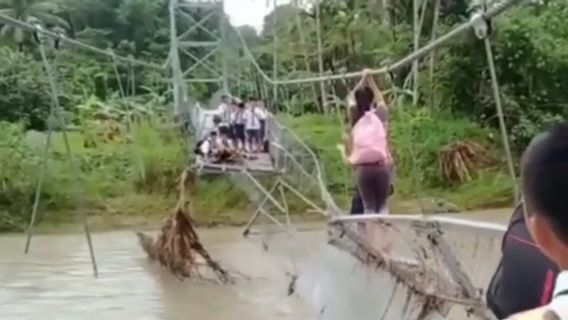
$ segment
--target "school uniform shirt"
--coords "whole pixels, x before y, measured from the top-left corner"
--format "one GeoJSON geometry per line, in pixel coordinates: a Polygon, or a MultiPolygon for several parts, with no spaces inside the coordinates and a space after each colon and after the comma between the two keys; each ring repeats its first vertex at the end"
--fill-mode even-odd
{"type": "Polygon", "coordinates": [[[232,124],[245,124],[245,111],[247,110],[240,110],[240,109],[233,112],[232,111],[231,118],[232,124]]]}
{"type": "Polygon", "coordinates": [[[218,108],[218,113],[221,117],[223,122],[227,122],[227,124],[230,120],[231,115],[231,111],[229,105],[225,103],[221,103],[218,108]]]}
{"type": "Polygon", "coordinates": [[[261,128],[260,119],[258,114],[256,110],[256,108],[252,109],[248,109],[246,110],[244,115],[245,121],[245,126],[247,130],[260,130],[261,128]]]}
{"type": "Polygon", "coordinates": [[[255,108],[255,112],[260,120],[266,120],[267,116],[266,111],[264,109],[260,108],[255,108]]]}
{"type": "Polygon", "coordinates": [[[568,320],[568,271],[560,272],[557,277],[552,301],[549,305],[517,314],[509,318],[509,320],[568,320]]]}
{"type": "Polygon", "coordinates": [[[211,144],[210,139],[206,139],[206,140],[202,142],[199,148],[199,149],[204,156],[208,155],[211,150],[211,144]]]}
{"type": "Polygon", "coordinates": [[[554,290],[552,302],[550,304],[550,308],[558,315],[561,320],[568,320],[568,271],[564,271],[559,273],[556,280],[555,290],[554,290]]]}

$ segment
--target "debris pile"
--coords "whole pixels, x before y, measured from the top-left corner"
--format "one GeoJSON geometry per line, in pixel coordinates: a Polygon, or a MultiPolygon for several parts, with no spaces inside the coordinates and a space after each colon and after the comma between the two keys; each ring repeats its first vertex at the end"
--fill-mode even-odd
{"type": "Polygon", "coordinates": [[[223,283],[231,282],[231,279],[227,271],[221,267],[217,261],[213,260],[200,241],[194,226],[194,222],[191,216],[189,207],[190,203],[189,190],[193,184],[194,178],[193,172],[187,169],[181,175],[178,201],[173,214],[166,219],[159,233],[155,238],[139,232],[137,233],[140,243],[143,249],[148,255],[150,259],[159,261],[162,265],[166,267],[175,275],[182,279],[196,277],[202,277],[201,271],[207,268],[213,271],[219,281],[223,283]]]}

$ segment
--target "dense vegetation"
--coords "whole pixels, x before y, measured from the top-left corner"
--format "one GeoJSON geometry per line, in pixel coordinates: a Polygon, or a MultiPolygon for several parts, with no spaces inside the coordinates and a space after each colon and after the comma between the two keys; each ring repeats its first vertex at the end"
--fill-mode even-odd
{"type": "MultiPolygon", "coordinates": [[[[71,130],[70,141],[81,176],[76,178],[67,162],[60,131],[54,137],[54,147],[50,153],[40,212],[50,212],[46,219],[66,222],[78,208],[105,220],[125,215],[143,218],[163,215],[173,203],[172,198],[178,173],[188,163],[186,141],[170,124],[171,99],[166,74],[147,68],[113,63],[112,59],[63,45],[57,50],[48,42],[49,63],[54,66],[63,114],[71,130]]],[[[392,134],[397,163],[397,191],[394,205],[401,210],[411,210],[411,200],[434,197],[447,199],[465,209],[510,204],[511,186],[506,174],[483,43],[470,34],[435,52],[433,73],[429,67],[430,57],[420,61],[417,91],[413,92],[412,69],[397,70],[392,79],[377,79],[393,107],[392,134]]],[[[568,18],[568,2],[549,2],[514,9],[496,21],[492,40],[508,128],[517,157],[533,134],[565,118],[568,78],[568,35],[563,24],[568,18]]],[[[48,83],[33,34],[5,24],[1,30],[0,55],[0,230],[21,229],[29,218],[43,152],[43,144],[51,100],[48,83]]],[[[13,0],[0,2],[0,12],[25,21],[39,21],[47,27],[94,46],[161,65],[169,55],[169,22],[168,1],[142,0],[13,0]]],[[[413,22],[412,1],[323,0],[320,5],[324,72],[342,72],[385,65],[409,53],[413,43],[413,22]]],[[[280,87],[280,99],[273,105],[280,111],[280,117],[305,138],[324,163],[328,185],[340,204],[346,205],[352,183],[348,169],[342,164],[335,147],[340,137],[342,109],[323,104],[318,85],[280,87]]],[[[318,68],[314,8],[300,9],[291,5],[282,5],[265,18],[265,29],[259,34],[247,26],[239,29],[263,70],[272,70],[272,35],[278,35],[278,78],[289,78],[317,74],[318,68]]],[[[217,179],[203,181],[195,198],[196,216],[200,222],[241,222],[247,207],[246,198],[226,181],[217,179]],[[218,194],[228,195],[219,202],[218,194]]],[[[466,18],[466,0],[426,1],[417,14],[421,22],[419,43],[429,42],[433,31],[439,36],[466,18]],[[437,27],[433,27],[434,11],[440,12],[437,27]]],[[[230,46],[230,58],[231,71],[237,67],[245,75],[255,74],[245,61],[236,32],[230,31],[228,35],[230,46]]],[[[191,83],[187,86],[193,97],[204,99],[217,90],[216,85],[191,83]]],[[[231,82],[232,90],[241,95],[258,94],[260,83],[231,82]]],[[[347,80],[326,84],[328,94],[342,98],[353,84],[347,80]]],[[[194,37],[205,39],[208,35],[197,27],[194,37]]],[[[182,66],[189,66],[193,60],[183,55],[182,66]]],[[[206,71],[196,69],[190,77],[204,75],[206,71]]],[[[189,21],[180,20],[179,30],[189,26],[189,21]]],[[[206,26],[214,31],[216,22],[209,21],[206,26]]],[[[208,13],[187,12],[197,18],[208,13]]]]}

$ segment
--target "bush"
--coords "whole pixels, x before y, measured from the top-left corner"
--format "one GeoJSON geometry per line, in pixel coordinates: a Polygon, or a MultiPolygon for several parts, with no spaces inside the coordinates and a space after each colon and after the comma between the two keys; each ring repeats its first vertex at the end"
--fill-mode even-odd
{"type": "MultiPolygon", "coordinates": [[[[532,137],[554,123],[558,123],[568,116],[568,93],[565,89],[568,84],[568,33],[564,23],[568,18],[568,2],[551,2],[542,8],[524,7],[514,9],[498,21],[492,42],[506,123],[513,145],[517,151],[522,151],[532,137]]],[[[472,118],[481,123],[497,128],[498,123],[483,42],[471,35],[465,40],[445,50],[438,67],[439,84],[436,89],[441,95],[442,103],[464,116],[472,118]]]]}
{"type": "MultiPolygon", "coordinates": [[[[492,130],[484,129],[470,120],[456,118],[448,112],[404,106],[391,112],[391,141],[396,167],[396,190],[398,199],[414,199],[427,195],[448,197],[469,208],[484,207],[490,204],[502,205],[511,199],[509,178],[502,173],[503,161],[498,157],[498,162],[491,167],[481,163],[473,174],[473,180],[465,183],[449,184],[444,181],[439,162],[439,154],[440,150],[456,141],[476,141],[492,154],[497,154],[500,147],[494,139],[495,135],[492,130]],[[475,187],[478,197],[477,201],[455,197],[462,190],[475,187]],[[479,181],[489,181],[494,178],[498,180],[491,184],[499,187],[476,190],[482,185],[479,181]],[[497,193],[504,196],[497,201],[493,197],[497,193]]],[[[332,194],[336,196],[340,205],[346,206],[350,197],[355,183],[350,168],[344,164],[335,146],[341,141],[341,135],[345,125],[335,116],[305,115],[301,117],[283,117],[283,121],[299,134],[318,156],[324,168],[327,186],[332,194]]]]}

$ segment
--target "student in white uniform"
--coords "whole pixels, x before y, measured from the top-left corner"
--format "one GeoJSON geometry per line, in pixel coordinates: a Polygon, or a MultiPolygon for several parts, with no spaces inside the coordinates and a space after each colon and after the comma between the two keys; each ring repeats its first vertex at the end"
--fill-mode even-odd
{"type": "Polygon", "coordinates": [[[251,153],[255,153],[259,151],[260,143],[260,134],[261,124],[258,110],[255,103],[250,103],[248,108],[246,108],[244,115],[247,140],[248,150],[251,153]]]}
{"type": "Polygon", "coordinates": [[[233,138],[238,149],[240,150],[244,150],[246,136],[245,133],[245,105],[243,102],[239,102],[235,110],[232,115],[233,127],[233,138]]]}
{"type": "MultiPolygon", "coordinates": [[[[526,223],[532,237],[543,253],[558,265],[560,272],[557,277],[553,295],[551,303],[546,306],[512,316],[512,320],[535,319],[544,320],[549,319],[568,320],[568,203],[566,195],[568,188],[568,122],[555,127],[524,154],[522,164],[522,189],[524,198],[526,223]]],[[[518,266],[527,268],[527,272],[530,272],[530,266],[518,266]]]]}
{"type": "Polygon", "coordinates": [[[261,101],[257,101],[255,110],[259,118],[260,124],[260,141],[264,142],[266,137],[266,124],[267,112],[265,108],[264,103],[261,101]]]}
{"type": "Polygon", "coordinates": [[[221,102],[217,109],[217,115],[221,117],[222,122],[229,123],[230,121],[231,109],[231,104],[230,97],[226,95],[222,95],[221,98],[221,102]]]}

